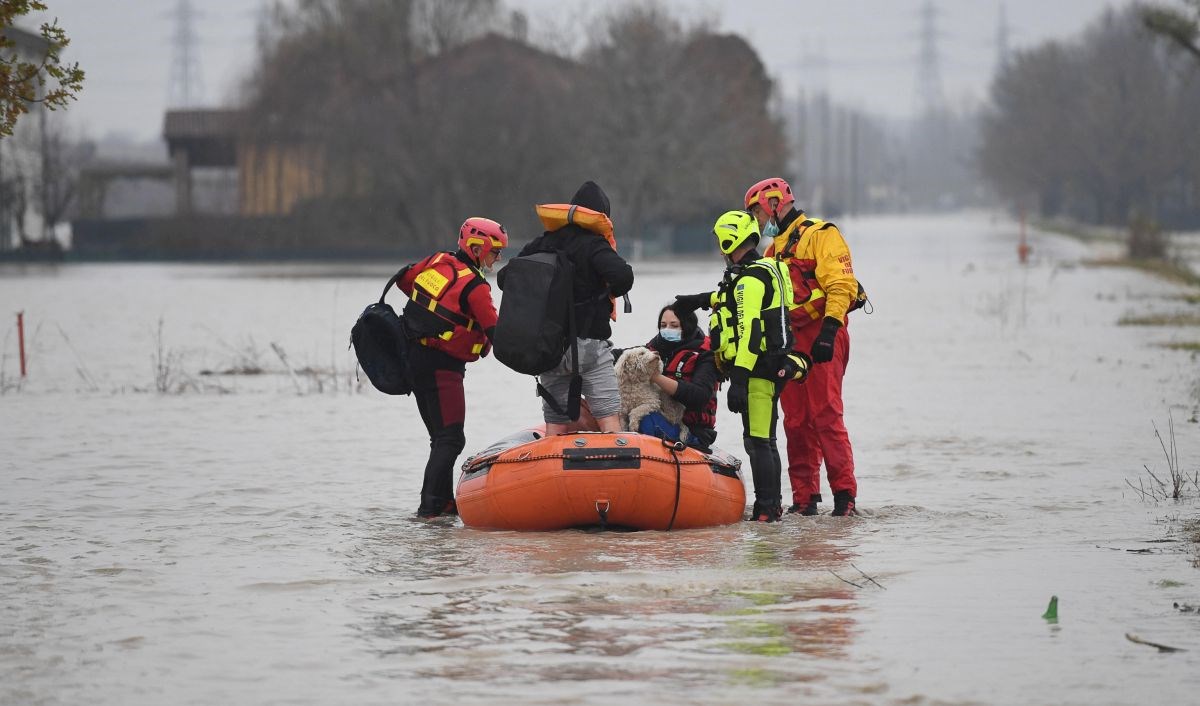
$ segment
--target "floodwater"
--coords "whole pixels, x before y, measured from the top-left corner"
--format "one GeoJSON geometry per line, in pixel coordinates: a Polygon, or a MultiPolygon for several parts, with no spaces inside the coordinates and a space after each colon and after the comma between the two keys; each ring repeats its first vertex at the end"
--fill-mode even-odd
{"type": "MultiPolygon", "coordinates": [[[[389,398],[354,380],[348,327],[400,262],[374,268],[122,265],[5,269],[0,274],[3,351],[0,370],[0,704],[658,703],[1084,704],[1193,703],[1200,688],[1200,616],[1173,607],[1200,604],[1200,574],[1165,520],[1195,515],[1197,503],[1149,502],[1129,487],[1167,472],[1155,427],[1169,443],[1171,422],[1181,466],[1200,469],[1196,355],[1158,344],[1200,340],[1200,328],[1117,326],[1121,316],[1184,311],[1180,288],[1131,270],[1079,267],[1095,250],[1076,242],[1034,233],[1031,265],[1017,265],[1015,224],[977,216],[860,219],[843,223],[876,313],[853,316],[845,416],[856,448],[862,517],[819,517],[685,532],[516,534],[413,519],[427,443],[411,398],[389,398]],[[18,379],[14,311],[25,311],[30,376],[18,379]],[[1126,633],[1188,651],[1167,653],[1126,640],[1126,633]],[[1057,623],[1041,618],[1052,594],[1059,598],[1057,623]],[[201,375],[259,367],[264,375],[201,375]]],[[[488,359],[468,368],[468,452],[538,418],[532,383],[488,359]]],[[[634,314],[621,317],[615,339],[626,346],[650,337],[657,308],[675,292],[700,290],[719,274],[716,260],[638,264],[634,314]]],[[[741,455],[738,423],[722,409],[718,444],[741,455]]]]}

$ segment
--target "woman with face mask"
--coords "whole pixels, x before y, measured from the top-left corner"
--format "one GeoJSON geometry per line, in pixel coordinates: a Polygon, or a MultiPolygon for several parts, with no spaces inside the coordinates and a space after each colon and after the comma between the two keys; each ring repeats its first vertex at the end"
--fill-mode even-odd
{"type": "MultiPolygon", "coordinates": [[[[689,431],[688,445],[708,452],[716,438],[715,421],[717,405],[716,394],[719,378],[707,337],[698,325],[695,312],[669,305],[661,309],[658,318],[658,333],[645,346],[659,354],[663,362],[663,372],[653,377],[652,382],[673,399],[681,403],[686,409],[683,421],[689,431]]],[[[661,414],[653,413],[644,418],[638,432],[678,439],[679,429],[665,419],[661,414]]]]}

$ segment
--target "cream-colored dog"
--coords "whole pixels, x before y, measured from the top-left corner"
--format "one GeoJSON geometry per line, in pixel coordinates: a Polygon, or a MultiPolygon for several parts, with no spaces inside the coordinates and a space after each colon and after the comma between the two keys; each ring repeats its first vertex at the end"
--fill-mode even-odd
{"type": "Polygon", "coordinates": [[[687,441],[688,431],[682,420],[685,409],[681,403],[673,399],[651,380],[654,376],[662,373],[663,365],[658,354],[644,347],[634,347],[625,350],[616,362],[616,374],[621,401],[620,416],[623,428],[630,431],[636,431],[643,417],[652,412],[659,412],[671,423],[679,425],[681,431],[680,440],[687,441]]]}

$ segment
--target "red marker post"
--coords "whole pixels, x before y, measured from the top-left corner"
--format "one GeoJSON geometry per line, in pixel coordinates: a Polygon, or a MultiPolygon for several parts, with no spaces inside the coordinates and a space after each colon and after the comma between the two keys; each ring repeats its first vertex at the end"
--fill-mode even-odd
{"type": "Polygon", "coordinates": [[[17,313],[17,323],[19,351],[20,369],[20,374],[22,378],[26,377],[26,360],[24,336],[23,315],[23,311],[17,313]]]}
{"type": "Polygon", "coordinates": [[[1020,238],[1018,248],[1019,263],[1023,265],[1027,263],[1028,258],[1031,248],[1027,243],[1026,234],[1026,217],[1025,208],[1020,209],[1020,238]]]}

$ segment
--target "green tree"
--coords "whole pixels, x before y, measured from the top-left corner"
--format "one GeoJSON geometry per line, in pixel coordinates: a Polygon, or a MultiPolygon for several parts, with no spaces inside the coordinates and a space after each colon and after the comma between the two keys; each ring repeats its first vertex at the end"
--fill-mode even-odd
{"type": "Polygon", "coordinates": [[[57,19],[40,25],[40,59],[28,60],[16,52],[17,44],[10,31],[16,19],[34,11],[44,11],[48,6],[36,0],[0,0],[0,137],[12,135],[17,120],[29,110],[30,105],[40,103],[52,111],[66,106],[82,88],[85,72],[76,64],[63,64],[60,54],[70,41],[63,29],[58,26],[57,19]]]}
{"type": "Polygon", "coordinates": [[[1156,4],[1146,5],[1141,8],[1142,23],[1151,31],[1170,39],[1200,60],[1200,0],[1181,0],[1189,9],[1177,8],[1156,4]]]}

